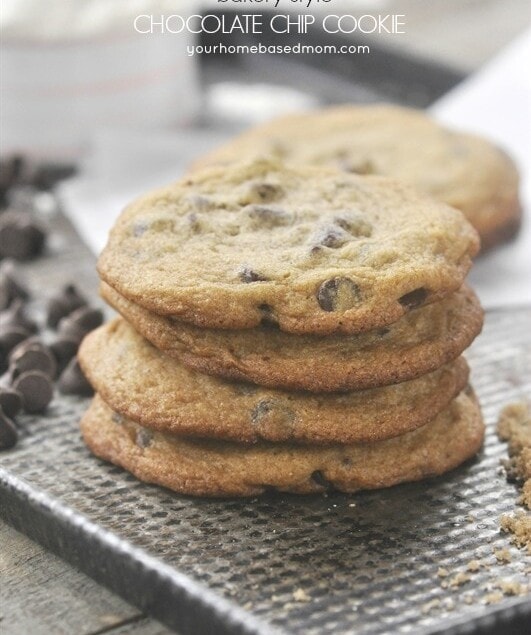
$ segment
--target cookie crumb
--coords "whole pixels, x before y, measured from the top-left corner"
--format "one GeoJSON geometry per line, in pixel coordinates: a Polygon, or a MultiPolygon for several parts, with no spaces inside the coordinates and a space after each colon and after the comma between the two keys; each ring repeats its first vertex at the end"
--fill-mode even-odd
{"type": "Polygon", "coordinates": [[[468,605],[470,605],[472,604],[474,599],[472,595],[470,594],[464,594],[463,597],[463,602],[468,605]]]}
{"type": "Polygon", "coordinates": [[[312,599],[311,598],[302,588],[299,588],[294,591],[292,595],[294,600],[297,602],[308,602],[312,599]]]}
{"type": "Polygon", "coordinates": [[[502,548],[504,549],[495,549],[493,550],[496,560],[500,563],[508,563],[512,561],[511,555],[508,549],[506,548],[502,548]]]}
{"type": "Polygon", "coordinates": [[[107,626],[115,626],[121,622],[123,618],[121,616],[114,614],[105,614],[100,617],[101,622],[107,626]]]}
{"type": "Polygon", "coordinates": [[[500,523],[502,531],[512,534],[512,541],[520,548],[526,547],[529,554],[531,554],[531,516],[527,514],[522,510],[518,510],[515,514],[504,514],[501,516],[500,523]]]}
{"type": "Polygon", "coordinates": [[[483,602],[488,605],[498,603],[502,601],[504,596],[503,595],[500,591],[495,591],[493,592],[488,594],[483,598],[483,602]]]}
{"type": "Polygon", "coordinates": [[[531,509],[531,478],[528,476],[531,472],[531,449],[526,449],[522,454],[522,458],[526,464],[526,472],[528,475],[527,479],[523,485],[522,489],[522,493],[518,501],[520,505],[521,504],[525,506],[529,509],[531,509]]]}
{"type": "Polygon", "coordinates": [[[477,572],[481,567],[481,562],[478,560],[472,560],[467,563],[467,571],[472,572],[477,572]]]}
{"type": "Polygon", "coordinates": [[[471,580],[471,576],[464,572],[458,572],[449,582],[449,587],[456,588],[465,584],[471,580]]]}
{"type": "Polygon", "coordinates": [[[434,599],[429,601],[422,605],[421,610],[422,614],[427,614],[441,607],[441,603],[440,599],[436,598],[434,599]]]}
{"type": "MultiPolygon", "coordinates": [[[[500,439],[508,443],[509,460],[504,462],[508,479],[522,483],[522,490],[518,502],[531,510],[531,411],[529,405],[524,402],[508,404],[501,412],[498,423],[497,432],[500,439]]],[[[519,547],[526,548],[528,553],[531,554],[531,516],[520,509],[517,513],[501,515],[500,523],[502,531],[512,533],[512,542],[519,547]]]]}
{"type": "Polygon", "coordinates": [[[507,473],[508,478],[522,483],[522,491],[521,502],[531,509],[531,412],[527,403],[521,402],[508,405],[501,411],[497,428],[497,432],[500,439],[508,443],[509,460],[502,461],[507,473]]]}
{"type": "Polygon", "coordinates": [[[496,587],[505,595],[508,596],[512,596],[525,595],[529,590],[527,586],[517,581],[511,580],[500,580],[496,583],[496,587]]]}
{"type": "Polygon", "coordinates": [[[498,423],[497,430],[498,435],[501,440],[507,441],[509,449],[509,456],[516,456],[521,454],[524,449],[531,448],[531,415],[528,404],[522,402],[508,404],[501,412],[498,423]]]}
{"type": "Polygon", "coordinates": [[[466,521],[469,523],[471,523],[475,522],[476,518],[472,514],[468,514],[466,517],[466,521]]]}
{"type": "Polygon", "coordinates": [[[438,577],[443,578],[450,576],[449,575],[449,570],[443,567],[440,567],[437,572],[438,577]]]}

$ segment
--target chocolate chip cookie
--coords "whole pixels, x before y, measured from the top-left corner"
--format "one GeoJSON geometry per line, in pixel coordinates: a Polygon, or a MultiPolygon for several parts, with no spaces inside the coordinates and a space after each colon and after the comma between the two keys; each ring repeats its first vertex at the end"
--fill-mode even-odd
{"type": "Polygon", "coordinates": [[[201,372],[255,383],[267,387],[318,392],[355,390],[401,382],[432,371],[458,357],[482,329],[483,312],[476,296],[469,288],[465,287],[443,300],[411,311],[395,323],[377,330],[354,335],[315,336],[309,335],[292,336],[276,329],[262,327],[240,330],[202,329],[188,323],[157,315],[126,299],[103,282],[101,289],[102,297],[120,313],[139,332],[164,353],[177,358],[182,364],[201,372]]]}
{"type": "Polygon", "coordinates": [[[277,441],[341,442],[346,443],[377,440],[399,435],[423,425],[435,416],[464,388],[468,379],[468,366],[463,358],[415,380],[391,386],[341,394],[318,395],[261,388],[252,384],[231,382],[187,369],[178,359],[165,356],[134,331],[125,321],[118,319],[91,333],[83,342],[78,356],[84,372],[96,391],[116,411],[146,426],[170,433],[253,442],[262,439],[277,441]]]}
{"type": "Polygon", "coordinates": [[[374,329],[394,322],[411,309],[439,300],[460,287],[479,246],[477,235],[460,212],[417,194],[413,189],[385,177],[356,175],[320,168],[287,167],[276,161],[260,160],[198,172],[169,187],[140,198],[123,212],[115,225],[97,266],[102,279],[126,298],[154,312],[210,328],[251,328],[265,323],[293,333],[352,333],[374,329]]]}
{"type": "Polygon", "coordinates": [[[198,161],[195,168],[216,164],[229,164],[247,157],[269,154],[295,165],[333,166],[348,172],[388,175],[409,183],[440,200],[461,210],[480,234],[483,251],[513,236],[520,229],[521,209],[518,194],[518,175],[515,165],[504,152],[485,139],[444,128],[421,111],[386,105],[371,106],[340,106],[314,112],[292,115],[261,125],[237,137],[198,161]]]}
{"type": "Polygon", "coordinates": [[[478,404],[472,392],[464,391],[434,419],[423,427],[396,438],[366,444],[306,446],[260,442],[248,447],[225,441],[189,439],[153,431],[114,413],[98,395],[81,421],[82,434],[89,448],[99,457],[123,467],[142,480],[164,486],[184,494],[211,496],[255,496],[272,489],[303,494],[322,492],[332,488],[347,492],[388,487],[400,483],[439,475],[457,466],[477,452],[483,440],[484,426],[478,404]]]}

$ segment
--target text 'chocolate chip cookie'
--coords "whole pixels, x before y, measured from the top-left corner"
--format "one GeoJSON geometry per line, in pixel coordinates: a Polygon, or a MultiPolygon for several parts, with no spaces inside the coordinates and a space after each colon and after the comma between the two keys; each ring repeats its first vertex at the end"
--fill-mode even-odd
{"type": "Polygon", "coordinates": [[[202,374],[186,368],[176,359],[165,356],[140,336],[124,320],[116,320],[88,335],[81,346],[79,357],[84,371],[97,392],[115,411],[151,428],[174,434],[230,439],[242,442],[254,442],[260,440],[322,443],[371,441],[400,435],[423,425],[436,416],[468,383],[468,366],[463,358],[412,381],[363,391],[324,395],[268,389],[250,384],[236,383],[202,374]]]}
{"type": "Polygon", "coordinates": [[[443,127],[423,112],[390,105],[353,106],[347,105],[288,116],[255,127],[228,142],[196,162],[194,169],[219,164],[227,165],[255,155],[271,155],[297,166],[307,165],[338,168],[347,172],[392,176],[462,211],[480,235],[483,251],[512,237],[519,229],[521,217],[518,189],[519,181],[516,166],[507,155],[493,144],[482,138],[443,127]]]}
{"type": "Polygon", "coordinates": [[[460,394],[444,411],[423,427],[393,439],[366,444],[334,445],[324,446],[260,443],[246,447],[226,441],[196,440],[151,431],[115,413],[97,395],[80,424],[85,443],[98,456],[123,467],[142,480],[162,485],[180,493],[210,496],[246,496],[257,495],[272,489],[303,494],[317,493],[332,489],[348,492],[387,487],[400,483],[439,475],[456,467],[477,452],[483,440],[484,426],[476,399],[470,390],[460,394]]]}
{"type": "Polygon", "coordinates": [[[477,235],[460,212],[422,196],[406,186],[383,177],[363,176],[319,168],[286,166],[273,160],[256,161],[198,172],[169,187],[139,199],[125,210],[113,229],[97,266],[102,279],[126,298],[154,312],[210,328],[245,329],[265,324],[292,333],[356,333],[391,324],[413,308],[434,302],[459,289],[479,246],[477,235]]]}

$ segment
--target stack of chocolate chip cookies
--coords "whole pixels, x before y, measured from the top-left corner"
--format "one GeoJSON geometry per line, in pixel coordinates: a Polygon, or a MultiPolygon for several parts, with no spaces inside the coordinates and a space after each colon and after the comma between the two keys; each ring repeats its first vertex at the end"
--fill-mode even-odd
{"type": "Polygon", "coordinates": [[[123,316],[91,333],[82,344],[78,359],[97,394],[81,423],[84,439],[95,455],[122,466],[140,478],[188,494],[222,496],[259,494],[270,489],[300,493],[320,492],[332,487],[345,492],[382,487],[441,474],[474,455],[481,445],[484,428],[478,404],[468,382],[469,368],[461,354],[481,330],[483,315],[478,299],[463,281],[479,248],[478,236],[461,213],[387,177],[354,175],[330,168],[288,166],[273,159],[258,160],[196,171],[176,184],[135,201],[120,216],[98,263],[103,297],[123,316]]]}

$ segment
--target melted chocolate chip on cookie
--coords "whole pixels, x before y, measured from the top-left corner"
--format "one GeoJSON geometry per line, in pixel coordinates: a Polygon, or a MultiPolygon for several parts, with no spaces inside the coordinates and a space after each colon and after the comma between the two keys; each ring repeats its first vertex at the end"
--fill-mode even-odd
{"type": "Polygon", "coordinates": [[[370,237],[372,233],[373,229],[371,224],[358,215],[346,214],[338,216],[334,219],[336,224],[353,236],[358,237],[370,237]]]}
{"type": "Polygon", "coordinates": [[[239,279],[243,282],[248,283],[257,282],[268,281],[267,277],[255,271],[249,267],[245,266],[240,270],[239,275],[239,279]]]}
{"type": "Polygon", "coordinates": [[[140,427],[137,431],[135,440],[136,444],[139,448],[144,449],[148,448],[151,444],[153,440],[153,433],[148,430],[140,427]]]}
{"type": "Polygon", "coordinates": [[[277,200],[282,197],[283,191],[281,187],[277,185],[271,183],[265,182],[261,182],[255,183],[251,186],[251,194],[255,196],[260,202],[267,203],[277,200]]]}
{"type": "Polygon", "coordinates": [[[320,306],[323,310],[328,312],[337,311],[345,311],[352,308],[361,302],[361,292],[358,285],[348,278],[336,277],[323,282],[319,288],[317,294],[317,299],[320,306]]]}
{"type": "Polygon", "coordinates": [[[424,303],[428,295],[428,291],[424,288],[418,288],[400,297],[398,301],[401,305],[407,307],[405,308],[412,309],[418,307],[424,303]]]}
{"type": "Polygon", "coordinates": [[[256,226],[270,228],[287,225],[291,222],[292,218],[291,214],[280,208],[271,206],[255,205],[250,205],[243,209],[256,226]]]}
{"type": "Polygon", "coordinates": [[[292,430],[295,419],[295,414],[293,410],[280,401],[273,399],[263,399],[257,403],[251,412],[251,421],[257,432],[261,436],[266,439],[274,439],[279,436],[286,439],[286,434],[292,430]]]}
{"type": "Polygon", "coordinates": [[[350,236],[340,227],[335,225],[331,225],[321,229],[316,235],[313,240],[314,244],[311,251],[315,253],[323,247],[327,247],[333,249],[341,247],[350,240],[350,236]]]}

